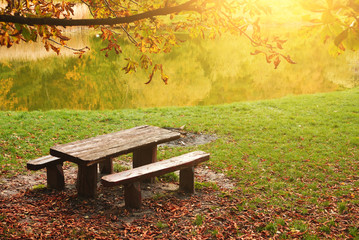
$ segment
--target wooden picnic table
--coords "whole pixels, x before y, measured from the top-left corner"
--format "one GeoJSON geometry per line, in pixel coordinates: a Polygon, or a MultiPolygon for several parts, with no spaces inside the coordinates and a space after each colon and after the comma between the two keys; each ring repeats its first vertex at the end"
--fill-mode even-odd
{"type": "Polygon", "coordinates": [[[133,168],[152,163],[157,161],[157,145],[180,138],[180,133],[175,132],[157,127],[145,125],[117,132],[111,133],[73,142],[55,146],[50,148],[50,154],[59,158],[64,161],[75,162],[78,166],[77,185],[78,195],[84,197],[94,197],[97,193],[98,169],[98,165],[100,165],[100,173],[109,174],[113,172],[112,158],[125,154],[133,152],[133,168]]]}

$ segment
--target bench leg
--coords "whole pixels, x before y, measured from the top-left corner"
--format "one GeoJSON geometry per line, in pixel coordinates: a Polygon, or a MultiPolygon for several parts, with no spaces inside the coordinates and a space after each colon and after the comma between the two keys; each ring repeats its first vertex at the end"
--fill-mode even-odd
{"type": "Polygon", "coordinates": [[[46,168],[47,176],[47,187],[55,189],[60,190],[64,189],[65,183],[64,179],[64,175],[62,165],[63,165],[62,163],[60,164],[47,166],[46,168]]]}
{"type": "Polygon", "coordinates": [[[180,190],[189,193],[194,193],[194,167],[189,167],[191,168],[188,168],[180,170],[180,190]]]}
{"type": "Polygon", "coordinates": [[[96,197],[97,193],[97,183],[98,177],[97,164],[95,164],[90,166],[78,165],[78,172],[77,181],[76,185],[78,193],[78,196],[83,197],[96,197]]]}
{"type": "Polygon", "coordinates": [[[124,187],[125,206],[127,208],[134,208],[138,209],[141,207],[142,203],[141,204],[142,199],[141,192],[140,182],[133,182],[135,183],[127,184],[124,187]]]}
{"type": "MultiPolygon", "coordinates": [[[[157,145],[149,147],[138,149],[133,152],[133,168],[139,167],[148,164],[153,163],[157,161],[157,145]]],[[[155,182],[155,178],[151,178],[142,182],[146,182],[149,183],[153,183],[155,182]]]]}
{"type": "Polygon", "coordinates": [[[113,169],[113,160],[111,159],[109,159],[99,163],[99,167],[101,175],[102,174],[112,174],[114,172],[113,169]]]}

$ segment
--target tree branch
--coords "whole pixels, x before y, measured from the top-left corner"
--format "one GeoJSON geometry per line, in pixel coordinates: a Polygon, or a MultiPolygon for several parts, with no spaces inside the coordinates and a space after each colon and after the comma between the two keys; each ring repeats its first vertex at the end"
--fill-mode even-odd
{"type": "Polygon", "coordinates": [[[91,49],[87,46],[84,47],[80,49],[76,49],[60,43],[51,38],[48,39],[48,40],[54,43],[70,50],[76,52],[84,52],[85,50],[89,50],[91,49]]]}
{"type": "Polygon", "coordinates": [[[0,15],[0,22],[13,23],[32,25],[38,25],[61,26],[65,27],[68,26],[81,26],[104,25],[112,25],[129,23],[156,16],[161,16],[184,11],[196,11],[196,8],[192,4],[199,0],[191,0],[187,2],[177,6],[161,8],[130,16],[126,17],[107,18],[95,19],[62,19],[43,17],[44,18],[34,17],[35,18],[21,16],[5,15],[0,15]]]}

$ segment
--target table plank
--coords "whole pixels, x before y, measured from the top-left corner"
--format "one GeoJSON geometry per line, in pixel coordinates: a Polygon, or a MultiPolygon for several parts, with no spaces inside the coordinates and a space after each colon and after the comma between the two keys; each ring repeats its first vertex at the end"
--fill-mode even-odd
{"type": "Polygon", "coordinates": [[[78,164],[84,164],[88,166],[95,164],[105,159],[116,157],[120,155],[132,152],[137,149],[170,141],[180,138],[180,133],[175,132],[157,127],[145,125],[121,131],[94,137],[65,144],[55,146],[50,148],[50,154],[78,164]]]}

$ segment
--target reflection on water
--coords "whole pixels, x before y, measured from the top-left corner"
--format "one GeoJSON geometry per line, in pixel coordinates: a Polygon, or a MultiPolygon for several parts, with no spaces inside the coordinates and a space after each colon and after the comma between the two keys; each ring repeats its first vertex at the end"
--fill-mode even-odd
{"type": "MultiPolygon", "coordinates": [[[[0,61],[9,60],[35,60],[47,57],[56,56],[56,53],[52,51],[46,51],[42,42],[38,41],[39,42],[32,42],[19,44],[15,44],[10,48],[0,47],[0,61]]],[[[66,36],[70,37],[69,46],[76,49],[81,49],[89,45],[88,35],[78,33],[84,33],[88,32],[88,27],[67,27],[62,29],[66,36]]],[[[87,6],[83,4],[76,4],[73,8],[75,14],[71,17],[74,19],[88,18],[90,15],[87,6]]],[[[69,50],[58,45],[54,44],[57,47],[61,47],[61,56],[74,56],[73,51],[69,50]]],[[[0,1],[0,7],[4,7],[6,3],[0,1]]]]}
{"type": "MultiPolygon", "coordinates": [[[[58,55],[53,51],[46,51],[42,42],[30,42],[25,44],[16,44],[12,47],[8,49],[1,47],[0,50],[1,54],[0,61],[8,60],[6,61],[17,60],[35,60],[47,57],[54,57],[58,55]]],[[[88,36],[80,34],[78,34],[78,30],[73,30],[70,32],[66,32],[66,36],[70,37],[69,46],[75,49],[81,49],[89,45],[88,36]]],[[[53,44],[57,47],[61,47],[61,51],[60,55],[65,56],[74,57],[73,51],[55,44],[53,44]]],[[[85,29],[80,31],[86,31],[85,29]]]]}
{"type": "MultiPolygon", "coordinates": [[[[8,58],[1,48],[0,67],[0,110],[33,110],[64,109],[114,109],[165,106],[177,106],[200,105],[228,103],[238,101],[276,98],[292,94],[301,94],[332,91],[337,89],[338,85],[351,87],[357,84],[357,71],[359,59],[355,54],[344,55],[337,58],[329,57],[325,49],[315,41],[311,42],[311,49],[305,50],[305,46],[309,44],[304,38],[294,38],[287,47],[293,59],[297,61],[297,65],[282,64],[278,70],[274,70],[262,57],[249,55],[250,49],[247,42],[242,39],[225,38],[217,41],[193,41],[185,43],[183,47],[176,49],[169,55],[160,55],[154,57],[156,61],[163,63],[167,74],[171,77],[168,85],[164,85],[160,79],[155,77],[151,84],[145,85],[149,73],[141,72],[134,75],[125,75],[121,69],[124,65],[123,56],[112,55],[107,58],[98,50],[102,48],[100,40],[94,36],[83,35],[78,34],[73,41],[81,46],[89,45],[92,51],[84,55],[82,59],[66,56],[59,57],[47,56],[42,56],[43,51],[34,51],[26,44],[15,50],[21,57],[27,52],[31,54],[39,54],[33,58],[18,59],[8,58]],[[312,51],[316,47],[317,51],[312,51]]],[[[137,54],[133,47],[124,42],[123,51],[128,56],[133,56],[137,54]]]]}

